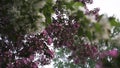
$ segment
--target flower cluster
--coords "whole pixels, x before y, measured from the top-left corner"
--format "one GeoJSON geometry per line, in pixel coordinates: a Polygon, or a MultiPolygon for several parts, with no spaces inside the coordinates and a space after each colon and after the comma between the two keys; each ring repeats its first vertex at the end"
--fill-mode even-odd
{"type": "Polygon", "coordinates": [[[52,41],[51,40],[50,38],[45,38],[42,33],[39,35],[25,35],[25,37],[19,37],[17,41],[13,43],[13,42],[7,39],[3,38],[2,39],[1,41],[0,39],[0,60],[1,58],[0,62],[0,66],[3,67],[13,68],[15,67],[20,68],[25,66],[29,66],[30,63],[31,67],[29,67],[28,68],[34,68],[35,67],[32,67],[32,66],[36,65],[36,67],[35,68],[36,68],[37,68],[38,64],[43,65],[51,63],[50,62],[50,58],[51,60],[54,56],[54,52],[53,51],[49,49],[47,45],[50,45],[52,41]],[[35,58],[37,53],[38,55],[43,56],[42,58],[38,57],[37,57],[38,59],[36,60],[35,58]],[[34,63],[38,62],[40,63],[36,64],[34,63]],[[14,67],[9,67],[12,66],[14,67]]]}

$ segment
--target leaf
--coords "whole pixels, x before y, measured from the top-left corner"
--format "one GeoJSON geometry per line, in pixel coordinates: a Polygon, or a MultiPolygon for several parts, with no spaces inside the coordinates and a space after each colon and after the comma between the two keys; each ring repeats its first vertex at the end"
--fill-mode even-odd
{"type": "Polygon", "coordinates": [[[81,6],[82,6],[84,5],[80,2],[76,2],[73,4],[73,8],[76,9],[77,9],[81,6]]]}
{"type": "Polygon", "coordinates": [[[95,23],[95,28],[97,32],[101,32],[102,31],[101,27],[102,28],[100,24],[99,23],[95,23]]]}
{"type": "Polygon", "coordinates": [[[117,20],[113,17],[110,17],[109,20],[111,25],[114,26],[120,26],[120,23],[116,21],[117,20]]]}
{"type": "Polygon", "coordinates": [[[95,61],[94,61],[90,59],[88,60],[90,67],[90,68],[94,68],[95,66],[95,61]]]}
{"type": "Polygon", "coordinates": [[[65,4],[67,9],[71,9],[71,10],[75,9],[73,7],[74,2],[72,1],[69,3],[67,3],[65,4]]]}
{"type": "Polygon", "coordinates": [[[52,0],[47,0],[47,3],[52,3],[52,0]]]}
{"type": "Polygon", "coordinates": [[[52,4],[48,2],[45,6],[44,5],[43,11],[42,11],[45,16],[46,19],[44,20],[46,21],[45,24],[46,26],[50,24],[52,22],[51,17],[51,13],[53,13],[52,6],[52,4]]]}
{"type": "Polygon", "coordinates": [[[87,31],[86,34],[90,41],[91,39],[92,41],[92,35],[90,31],[87,31]]]}

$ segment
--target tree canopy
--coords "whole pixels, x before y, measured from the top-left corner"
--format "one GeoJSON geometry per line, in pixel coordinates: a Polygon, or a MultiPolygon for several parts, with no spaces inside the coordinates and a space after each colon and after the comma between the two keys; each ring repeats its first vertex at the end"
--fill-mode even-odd
{"type": "Polygon", "coordinates": [[[81,68],[79,67],[86,68],[119,68],[120,60],[120,56],[119,52],[120,50],[119,45],[120,45],[119,41],[120,29],[120,22],[114,17],[108,17],[107,15],[103,14],[101,15],[98,13],[100,9],[98,8],[92,9],[94,10],[89,10],[86,5],[87,4],[92,4],[93,0],[0,0],[0,68],[37,68],[40,66],[47,65],[51,62],[52,58],[54,62],[54,66],[57,68],[81,68]]]}

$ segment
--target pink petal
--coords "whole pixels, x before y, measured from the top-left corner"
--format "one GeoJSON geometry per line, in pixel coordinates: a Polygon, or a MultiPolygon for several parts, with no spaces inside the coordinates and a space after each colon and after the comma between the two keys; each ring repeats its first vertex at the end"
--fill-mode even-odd
{"type": "Polygon", "coordinates": [[[45,30],[42,32],[43,36],[46,36],[47,35],[47,31],[45,30]]]}
{"type": "Polygon", "coordinates": [[[48,38],[47,42],[49,46],[50,44],[51,46],[52,41],[53,43],[52,38],[48,38]]]}
{"type": "Polygon", "coordinates": [[[117,57],[118,55],[118,50],[114,49],[109,51],[109,55],[112,57],[117,57]]]}

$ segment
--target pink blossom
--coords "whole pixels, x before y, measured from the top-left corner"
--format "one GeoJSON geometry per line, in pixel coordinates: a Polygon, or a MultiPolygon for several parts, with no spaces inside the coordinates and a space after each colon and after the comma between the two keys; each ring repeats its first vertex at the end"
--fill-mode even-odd
{"type": "Polygon", "coordinates": [[[81,26],[77,23],[73,23],[75,24],[73,25],[75,28],[79,28],[81,26]]]}
{"type": "Polygon", "coordinates": [[[109,51],[109,55],[112,57],[117,57],[118,55],[118,50],[114,49],[109,51]]]}
{"type": "Polygon", "coordinates": [[[47,52],[51,57],[52,59],[54,56],[54,51],[52,50],[47,50],[47,52]]]}
{"type": "Polygon", "coordinates": [[[34,60],[34,55],[30,55],[29,59],[32,60],[34,60]]]}
{"type": "Polygon", "coordinates": [[[101,59],[102,59],[109,55],[109,52],[108,51],[104,51],[100,53],[99,56],[101,59]]]}
{"type": "Polygon", "coordinates": [[[96,63],[95,68],[103,68],[102,62],[97,62],[97,65],[96,63]]]}
{"type": "Polygon", "coordinates": [[[47,42],[49,46],[50,44],[51,46],[52,41],[53,42],[52,38],[48,38],[47,42]]]}
{"type": "Polygon", "coordinates": [[[47,35],[47,31],[45,30],[42,32],[44,37],[45,36],[47,35]]]}

